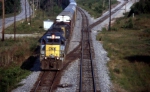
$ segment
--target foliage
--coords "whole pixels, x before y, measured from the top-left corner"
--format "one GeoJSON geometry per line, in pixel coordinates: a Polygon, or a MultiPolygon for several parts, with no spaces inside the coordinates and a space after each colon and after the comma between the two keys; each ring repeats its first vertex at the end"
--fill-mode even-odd
{"type": "MultiPolygon", "coordinates": [[[[91,15],[92,16],[96,18],[100,16],[104,11],[108,9],[109,0],[85,0],[87,1],[81,0],[77,0],[77,4],[84,9],[88,11],[91,15]]],[[[117,0],[111,0],[111,4],[113,4],[117,3],[117,0]]]]}
{"type": "MultiPolygon", "coordinates": [[[[29,74],[31,72],[21,69],[20,66],[25,62],[28,57],[30,57],[37,47],[38,45],[38,39],[40,38],[31,38],[25,37],[27,38],[17,38],[16,41],[12,39],[8,39],[3,42],[0,43],[0,92],[7,92],[11,90],[16,86],[17,86],[17,83],[21,81],[20,80],[29,74]]],[[[33,62],[32,60],[29,65],[33,62]]]]}
{"type": "Polygon", "coordinates": [[[20,67],[19,66],[15,66],[15,67],[4,68],[0,68],[0,91],[3,92],[8,92],[14,87],[12,86],[17,86],[17,82],[21,81],[22,78],[26,78],[24,77],[30,74],[30,72],[29,71],[20,69],[20,67]]]}
{"type": "Polygon", "coordinates": [[[0,67],[4,67],[12,64],[15,62],[19,64],[21,64],[24,60],[25,58],[32,54],[36,47],[37,47],[38,43],[38,41],[36,41],[40,38],[21,38],[19,39],[18,37],[17,41],[16,41],[12,39],[8,39],[4,42],[0,43],[0,62],[1,60],[0,65],[0,67]]]}
{"type": "Polygon", "coordinates": [[[133,14],[131,13],[139,14],[143,14],[150,13],[150,5],[149,7],[150,3],[150,0],[140,0],[140,1],[134,4],[131,8],[131,10],[128,16],[131,16],[133,14]]]}
{"type": "MultiPolygon", "coordinates": [[[[14,7],[16,7],[16,12],[19,12],[20,8],[20,0],[4,0],[5,2],[5,14],[8,14],[13,13],[15,8],[14,7]],[[16,6],[14,6],[14,5],[15,5],[16,6]]],[[[2,16],[2,2],[0,2],[0,8],[1,6],[0,11],[0,16],[2,16]]]]}
{"type": "Polygon", "coordinates": [[[122,26],[122,28],[133,28],[133,22],[131,17],[130,19],[129,19],[126,21],[125,22],[122,26]]]}

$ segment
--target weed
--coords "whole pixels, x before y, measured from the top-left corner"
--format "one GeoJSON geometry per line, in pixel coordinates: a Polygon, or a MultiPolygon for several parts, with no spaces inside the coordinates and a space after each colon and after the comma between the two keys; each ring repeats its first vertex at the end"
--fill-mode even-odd
{"type": "Polygon", "coordinates": [[[116,67],[113,71],[118,74],[120,73],[120,70],[117,68],[116,67]]]}

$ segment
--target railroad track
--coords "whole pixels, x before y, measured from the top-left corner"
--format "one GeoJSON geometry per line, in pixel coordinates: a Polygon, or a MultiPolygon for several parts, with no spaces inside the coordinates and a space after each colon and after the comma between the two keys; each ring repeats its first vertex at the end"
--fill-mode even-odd
{"type": "Polygon", "coordinates": [[[92,43],[90,34],[90,30],[88,29],[89,23],[88,19],[85,13],[79,8],[78,7],[78,11],[81,13],[82,17],[82,28],[81,32],[82,30],[81,49],[81,54],[80,69],[80,77],[79,92],[99,92],[96,89],[96,85],[94,73],[94,69],[93,62],[92,58],[94,57],[94,52],[92,47],[92,43]]]}
{"type": "Polygon", "coordinates": [[[53,85],[55,81],[55,79],[58,73],[58,71],[44,71],[40,73],[38,80],[35,84],[31,91],[29,92],[52,92],[53,85]]]}

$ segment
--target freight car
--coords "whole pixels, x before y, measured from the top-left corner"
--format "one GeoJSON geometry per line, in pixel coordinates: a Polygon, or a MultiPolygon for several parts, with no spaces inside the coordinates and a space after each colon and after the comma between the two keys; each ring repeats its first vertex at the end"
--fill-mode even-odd
{"type": "Polygon", "coordinates": [[[45,34],[43,36],[40,41],[40,55],[41,69],[44,70],[61,70],[63,66],[63,63],[65,59],[66,51],[67,53],[67,48],[71,34],[75,24],[76,14],[76,5],[77,5],[75,1],[74,0],[70,0],[70,4],[56,17],[56,20],[51,28],[49,28],[45,34]]]}

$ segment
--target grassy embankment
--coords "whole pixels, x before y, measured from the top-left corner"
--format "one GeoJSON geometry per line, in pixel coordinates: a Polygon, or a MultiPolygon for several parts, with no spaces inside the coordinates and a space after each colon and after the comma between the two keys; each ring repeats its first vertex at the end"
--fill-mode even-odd
{"type": "Polygon", "coordinates": [[[131,92],[149,92],[150,90],[150,71],[149,73],[150,67],[150,20],[150,15],[148,14],[143,14],[139,15],[134,17],[136,18],[128,17],[130,18],[124,17],[117,19],[115,23],[113,24],[112,29],[111,31],[107,31],[104,27],[103,30],[103,31],[98,34],[97,38],[98,40],[100,36],[102,39],[101,44],[102,42],[103,46],[108,53],[108,57],[110,58],[108,65],[110,71],[110,75],[114,85],[114,90],[118,92],[126,91],[131,92]]]}
{"type": "MultiPolygon", "coordinates": [[[[21,69],[22,64],[23,64],[34,51],[38,44],[37,40],[40,38],[18,38],[18,40],[17,38],[15,42],[14,39],[7,39],[3,42],[0,42],[0,92],[5,92],[9,91],[13,88],[17,86],[17,82],[18,82],[23,78],[29,74],[30,74],[30,71],[24,70],[26,69],[21,69]]],[[[33,60],[32,62],[34,62],[33,60]]]]}
{"type": "MultiPolygon", "coordinates": [[[[85,0],[87,1],[83,0],[76,0],[78,5],[79,6],[88,11],[88,12],[92,17],[97,18],[101,16],[101,14],[107,10],[108,10],[108,6],[109,2],[108,4],[109,0],[85,0]]],[[[111,4],[113,5],[117,3],[117,0],[111,0],[111,4]]]]}
{"type": "MultiPolygon", "coordinates": [[[[19,84],[17,83],[23,78],[24,78],[31,73],[29,70],[37,57],[35,56],[33,56],[33,54],[38,46],[39,45],[38,41],[40,37],[35,37],[37,38],[31,37],[25,37],[23,38],[17,38],[15,41],[13,38],[9,39],[5,39],[5,41],[1,42],[0,43],[0,92],[6,92],[10,91],[14,88],[18,86],[22,84],[17,85],[19,84]],[[25,66],[28,65],[28,67],[25,66]],[[33,62],[30,62],[31,61],[33,62]]],[[[25,20],[22,24],[22,21],[16,22],[16,34],[22,34],[35,33],[39,33],[39,35],[41,35],[45,32],[43,29],[43,20],[49,19],[53,20],[58,13],[60,13],[61,9],[56,6],[54,8],[54,14],[53,14],[50,12],[43,12],[42,10],[38,10],[35,12],[36,16],[35,18],[32,18],[31,22],[31,26],[28,25],[28,22],[25,22],[25,20]],[[43,15],[44,13],[44,17],[43,15]]],[[[11,27],[6,28],[5,33],[14,33],[13,25],[9,26],[11,27]]]]}

